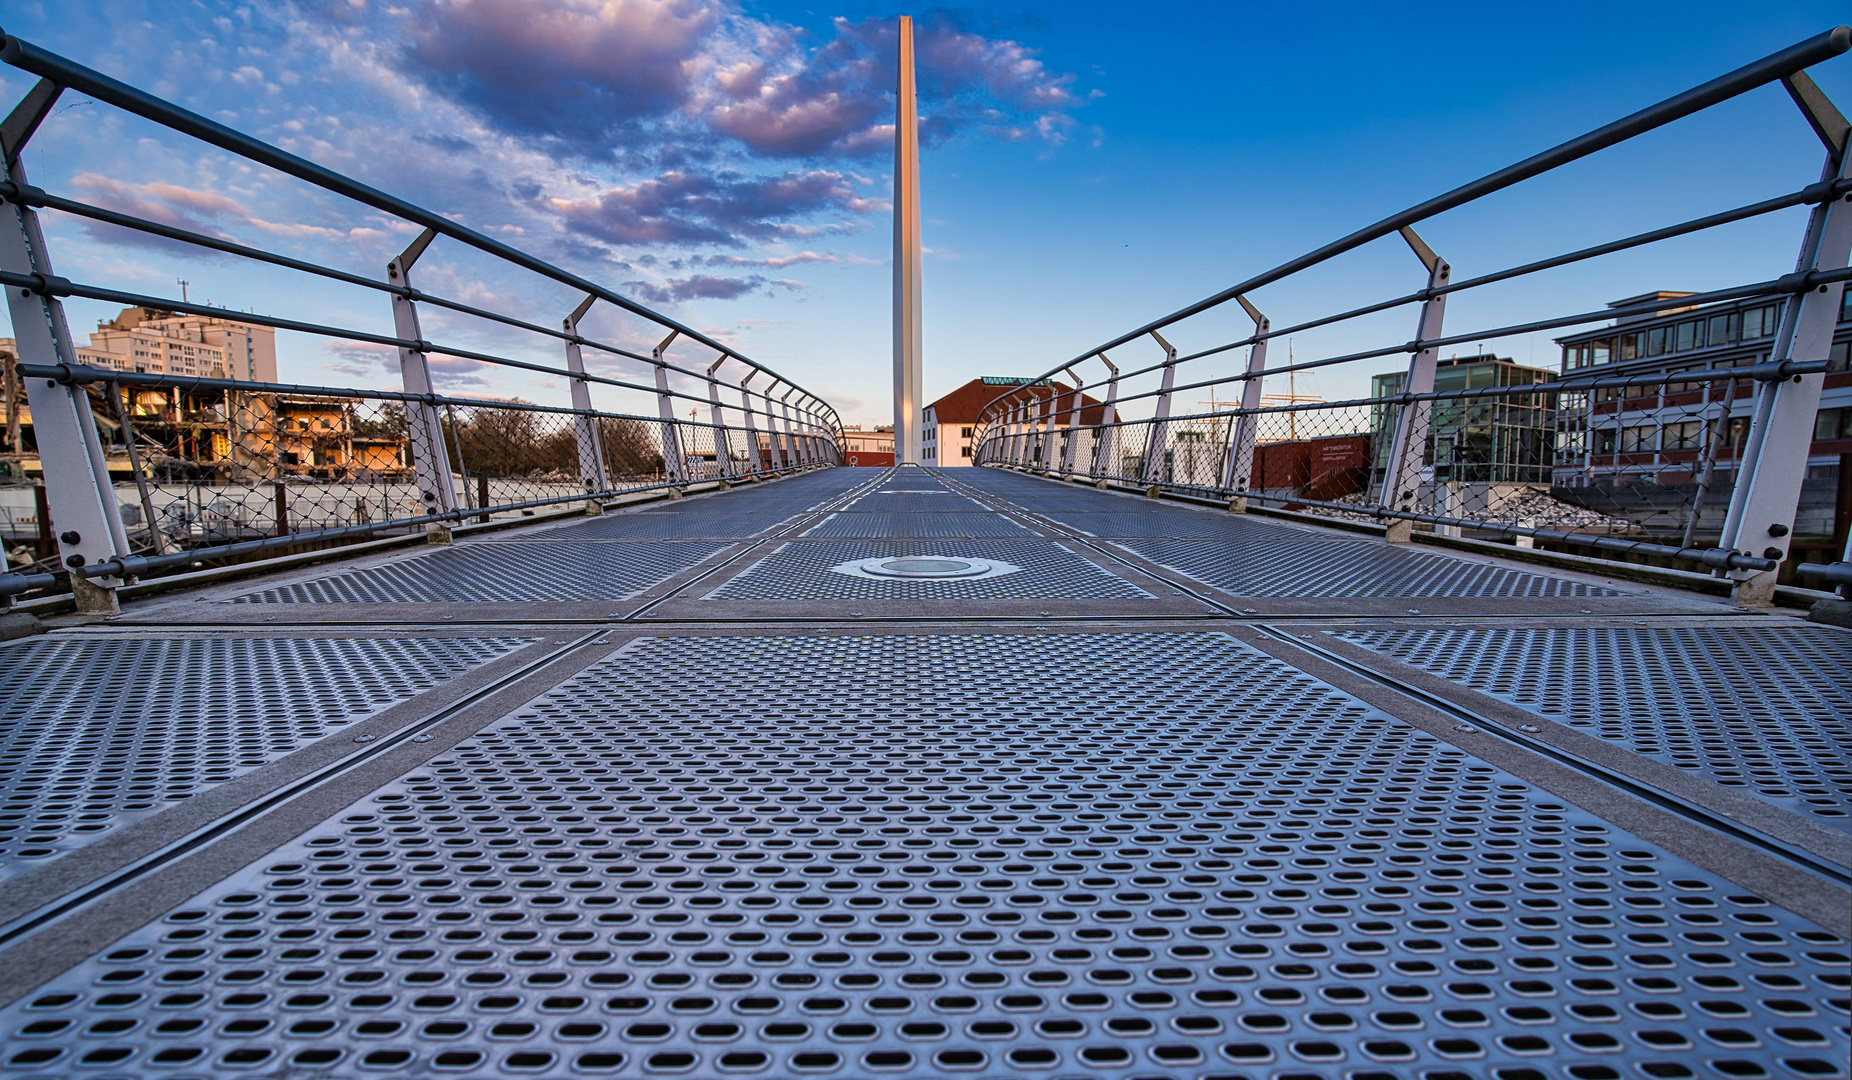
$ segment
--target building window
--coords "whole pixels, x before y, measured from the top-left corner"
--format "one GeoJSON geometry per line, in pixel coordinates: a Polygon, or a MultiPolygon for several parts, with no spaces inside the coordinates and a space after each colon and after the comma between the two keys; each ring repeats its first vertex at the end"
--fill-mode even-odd
{"type": "Polygon", "coordinates": [[[1632,360],[1637,358],[1643,354],[1644,342],[1644,334],[1636,332],[1622,335],[1618,340],[1617,354],[1616,359],[1621,362],[1632,360]]]}
{"type": "Polygon", "coordinates": [[[1668,337],[1669,328],[1661,326],[1647,330],[1647,355],[1652,356],[1661,355],[1667,351],[1668,337]]]}
{"type": "Polygon", "coordinates": [[[1687,421],[1665,425],[1662,440],[1662,446],[1666,451],[1700,449],[1704,426],[1703,421],[1687,421]]]}
{"type": "Polygon", "coordinates": [[[1610,362],[1611,342],[1603,340],[1590,343],[1590,364],[1595,365],[1604,365],[1610,362]]]}
{"type": "Polygon", "coordinates": [[[1741,314],[1741,339],[1747,341],[1769,336],[1775,332],[1779,309],[1775,304],[1745,310],[1741,314]]]}
{"type": "Polygon", "coordinates": [[[961,447],[961,456],[964,458],[972,458],[972,450],[970,446],[961,447]]]}
{"type": "Polygon", "coordinates": [[[973,427],[961,427],[961,437],[967,439],[973,436],[973,427]]]}
{"type": "Polygon", "coordinates": [[[1679,323],[1676,327],[1676,336],[1674,351],[1686,351],[1704,346],[1704,322],[1700,320],[1679,323]]]}
{"type": "Polygon", "coordinates": [[[1620,451],[1624,453],[1639,452],[1652,452],[1655,448],[1655,428],[1651,426],[1637,426],[1622,429],[1620,451]]]}
{"type": "Polygon", "coordinates": [[[1852,439],[1852,408],[1820,410],[1816,415],[1814,438],[1817,441],[1852,439]]]}

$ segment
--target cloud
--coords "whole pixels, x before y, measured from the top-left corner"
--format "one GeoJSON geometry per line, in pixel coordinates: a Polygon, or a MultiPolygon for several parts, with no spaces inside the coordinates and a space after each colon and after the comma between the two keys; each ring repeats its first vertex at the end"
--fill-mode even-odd
{"type": "MultiPolygon", "coordinates": [[[[888,18],[834,19],[833,36],[818,45],[799,27],[748,15],[725,0],[423,0],[404,10],[403,67],[412,77],[477,109],[502,131],[553,141],[569,152],[600,160],[640,153],[665,166],[683,166],[721,145],[771,159],[872,155],[891,148],[898,23],[888,18]]],[[[939,12],[918,25],[916,35],[923,138],[936,143],[971,130],[997,138],[1063,141],[1076,125],[1070,113],[1089,99],[1074,91],[1075,76],[1053,72],[1023,43],[962,30],[951,15],[939,12]]]]}
{"type": "MultiPolygon", "coordinates": [[[[858,22],[837,18],[834,40],[810,54],[786,54],[775,73],[764,66],[741,66],[718,79],[723,94],[707,115],[714,130],[735,138],[756,153],[771,156],[857,155],[883,152],[892,146],[893,125],[883,120],[892,115],[892,89],[897,79],[898,27],[893,20],[871,18],[858,22]]],[[[915,30],[916,77],[922,104],[921,135],[929,142],[941,141],[973,127],[1014,140],[1033,132],[1048,141],[1063,141],[1074,122],[1066,113],[1083,103],[1071,88],[1074,76],[1051,74],[1025,45],[961,31],[946,14],[936,14],[915,30]]]]}
{"type": "Polygon", "coordinates": [[[699,264],[716,267],[731,267],[735,268],[758,267],[780,269],[803,264],[824,264],[879,265],[881,261],[854,254],[840,255],[833,253],[821,253],[807,250],[793,254],[750,258],[733,255],[710,255],[693,260],[699,264]]]}
{"type": "Polygon", "coordinates": [[[743,278],[730,278],[696,274],[682,279],[669,279],[659,284],[642,281],[624,282],[624,288],[636,296],[653,303],[665,303],[701,299],[732,300],[764,287],[769,295],[774,288],[795,291],[803,289],[803,283],[784,279],[769,280],[763,276],[755,275],[743,278]]]}
{"type": "MultiPolygon", "coordinates": [[[[363,227],[340,229],[267,220],[242,203],[220,193],[163,182],[135,184],[92,173],[81,173],[70,180],[73,187],[85,192],[98,205],[157,223],[224,240],[239,240],[218,224],[227,220],[277,236],[300,239],[339,240],[371,237],[376,230],[363,227]]],[[[220,257],[217,252],[101,223],[86,222],[91,235],[114,242],[124,241],[174,252],[189,252],[200,257],[220,257]]]]}
{"type": "Polygon", "coordinates": [[[727,9],[712,0],[425,0],[405,19],[410,37],[404,56],[415,71],[493,116],[507,129],[579,142],[600,140],[613,132],[674,111],[685,100],[690,82],[727,9]]]}
{"type": "MultiPolygon", "coordinates": [[[[390,379],[396,385],[399,369],[397,350],[390,346],[354,341],[324,340],[319,348],[325,358],[323,365],[326,369],[368,380],[390,379]]],[[[478,389],[492,385],[492,380],[484,376],[494,366],[480,361],[432,353],[427,355],[427,363],[437,390],[478,389]]]]}
{"type": "Polygon", "coordinates": [[[851,180],[839,171],[812,170],[757,177],[728,172],[709,175],[677,171],[577,199],[553,197],[543,203],[571,229],[609,243],[624,245],[695,244],[739,245],[743,238],[768,238],[784,235],[813,235],[815,231],[796,222],[822,213],[864,213],[885,208],[886,204],[860,196],[851,180]]]}

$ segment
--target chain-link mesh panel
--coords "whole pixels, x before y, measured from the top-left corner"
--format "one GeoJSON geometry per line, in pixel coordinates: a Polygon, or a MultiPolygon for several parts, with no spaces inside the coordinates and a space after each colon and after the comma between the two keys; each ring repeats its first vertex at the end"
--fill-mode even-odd
{"type": "Polygon", "coordinates": [[[200,547],[415,517],[423,513],[405,405],[396,401],[271,392],[146,387],[126,384],[101,390],[92,406],[99,418],[116,420],[106,454],[135,552],[165,554],[200,547]]]}
{"type": "Polygon", "coordinates": [[[1372,398],[1340,403],[1293,400],[1263,408],[1048,431],[1000,424],[980,449],[980,462],[1072,473],[1129,485],[1262,500],[1265,504],[1360,520],[1381,520],[1375,509],[1460,521],[1419,526],[1455,534],[1511,528],[1552,530],[1690,547],[1715,543],[1727,510],[1755,386],[1748,381],[1668,377],[1621,386],[1558,390],[1535,368],[1492,366],[1482,393],[1452,385],[1467,380],[1467,369],[1441,371],[1434,394],[1411,400],[1401,394],[1403,375],[1377,376],[1372,398]]]}

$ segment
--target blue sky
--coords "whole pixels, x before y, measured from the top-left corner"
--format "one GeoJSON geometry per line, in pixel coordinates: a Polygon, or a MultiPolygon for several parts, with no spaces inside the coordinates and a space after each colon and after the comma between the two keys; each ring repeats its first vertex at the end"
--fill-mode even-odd
{"type": "MultiPolygon", "coordinates": [[[[920,10],[922,113],[934,140],[923,155],[927,397],[980,374],[1036,374],[1131,328],[1403,207],[1826,29],[1846,16],[1843,4],[1684,4],[1173,5],[1150,9],[1080,2],[920,10]]],[[[729,5],[713,0],[325,0],[295,3],[7,1],[0,22],[10,32],[509,240],[710,332],[837,402],[848,421],[888,421],[891,9],[862,3],[729,5]]],[[[1818,177],[1821,148],[1782,91],[1767,89],[1422,227],[1462,277],[1792,190],[1818,177]]],[[[375,275],[406,238],[386,222],[69,95],[25,157],[33,181],[54,190],[375,275]]],[[[1657,288],[1706,289],[1776,276],[1792,268],[1802,217],[1791,212],[1453,301],[1449,330],[1514,323],[1657,288]]],[[[195,299],[385,332],[390,310],[366,293],[303,284],[48,219],[57,270],[75,279],[174,298],[184,277],[195,299]]],[[[1420,286],[1420,266],[1393,242],[1373,246],[1255,297],[1278,325],[1420,286]]],[[[487,269],[463,253],[434,250],[420,284],[467,299],[495,300],[549,323],[574,300],[487,269]]],[[[285,379],[390,386],[395,378],[382,353],[283,336],[285,379]]],[[[1407,339],[1415,316],[1401,311],[1294,340],[1299,359],[1407,339]]],[[[452,362],[442,374],[451,390],[558,401],[561,388],[515,373],[452,362]]],[[[1193,319],[1170,336],[1185,351],[1242,336],[1238,310],[1193,319]]],[[[1312,376],[1300,390],[1349,397],[1390,362],[1312,376]]],[[[471,344],[553,362],[546,349],[459,324],[443,327],[471,344]]],[[[1843,107],[1852,107],[1852,57],[1813,72],[1843,107]]],[[[1547,334],[1491,343],[1521,361],[1555,362],[1547,334]]],[[[645,328],[602,314],[597,332],[630,344],[649,339],[645,328]]],[[[73,302],[78,337],[108,310],[73,302]]],[[[4,68],[0,88],[15,99],[30,82],[4,68]]],[[[1127,346],[1125,360],[1154,362],[1156,348],[1127,346]]]]}

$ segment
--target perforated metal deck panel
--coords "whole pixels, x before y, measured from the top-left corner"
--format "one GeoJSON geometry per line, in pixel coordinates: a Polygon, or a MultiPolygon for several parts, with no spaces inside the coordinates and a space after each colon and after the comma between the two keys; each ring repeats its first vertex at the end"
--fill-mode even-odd
{"type": "Polygon", "coordinates": [[[731,539],[755,536],[792,518],[796,512],[727,512],[733,508],[717,506],[707,512],[652,512],[607,515],[540,533],[503,538],[484,538],[496,542],[563,541],[605,539],[731,539]]]}
{"type": "Polygon", "coordinates": [[[1005,516],[993,513],[921,513],[841,512],[830,516],[802,535],[809,537],[846,537],[850,538],[913,537],[922,538],[945,537],[1028,537],[1034,534],[1005,516]]]}
{"type": "Polygon", "coordinates": [[[611,541],[522,541],[468,543],[370,568],[254,592],[227,601],[242,604],[325,603],[559,602],[625,599],[696,564],[725,547],[725,543],[684,541],[634,544],[611,541]]]}
{"type": "Polygon", "coordinates": [[[983,512],[985,508],[981,504],[966,496],[948,490],[931,495],[922,490],[910,490],[906,493],[888,493],[876,492],[861,496],[847,505],[845,509],[859,512],[926,513],[930,514],[983,512]]]}
{"type": "Polygon", "coordinates": [[[1085,510],[1044,510],[1039,512],[1051,520],[1100,538],[1150,538],[1267,539],[1301,541],[1329,540],[1329,536],[1304,528],[1260,518],[1222,513],[1154,509],[1140,512],[1100,512],[1089,508],[1085,510]]]}
{"type": "Polygon", "coordinates": [[[708,595],[706,599],[777,600],[866,600],[1079,598],[1084,599],[1141,598],[1150,595],[1052,541],[975,539],[967,540],[872,540],[858,541],[796,540],[787,542],[708,595]],[[902,555],[965,556],[1004,562],[1022,568],[1008,575],[972,580],[874,580],[837,573],[831,568],[855,560],[902,555]]]}
{"type": "Polygon", "coordinates": [[[216,639],[35,639],[0,647],[0,880],[33,868],[108,831],[244,773],[528,642],[514,637],[274,638],[248,636],[216,639]]]}
{"type": "Polygon", "coordinates": [[[1573,580],[1440,555],[1408,551],[1379,542],[1317,539],[1284,541],[1124,540],[1119,546],[1208,585],[1237,596],[1370,597],[1568,597],[1619,595],[1613,590],[1573,580]]]}
{"type": "Polygon", "coordinates": [[[1840,1076],[1847,1056],[1843,942],[1220,634],[646,640],[577,676],[527,711],[476,736],[0,1013],[9,1070],[21,1076],[269,1075],[753,1075],[1502,1080],[1840,1076]],[[1079,668],[1100,674],[1084,697],[1002,694],[998,686],[1057,683],[1079,668]]]}
{"type": "Polygon", "coordinates": [[[1852,633],[1828,627],[1599,628],[1346,631],[1338,636],[1672,765],[1742,791],[1841,830],[1852,831],[1852,633]]]}

